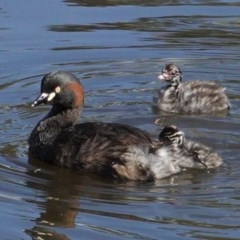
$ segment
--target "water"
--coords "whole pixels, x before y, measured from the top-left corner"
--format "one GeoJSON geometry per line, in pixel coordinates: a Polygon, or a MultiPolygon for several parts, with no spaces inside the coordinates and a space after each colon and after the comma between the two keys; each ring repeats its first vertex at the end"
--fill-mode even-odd
{"type": "Polygon", "coordinates": [[[17,239],[138,239],[144,240],[163,239],[240,239],[239,161],[240,105],[240,77],[239,70],[240,48],[239,33],[240,1],[180,1],[63,1],[57,0],[36,2],[30,1],[3,0],[0,4],[0,125],[0,214],[1,218],[0,231],[2,240],[17,239]],[[40,81],[44,73],[58,69],[71,71],[81,79],[86,91],[86,104],[81,121],[97,120],[132,124],[156,135],[164,124],[176,124],[191,138],[214,147],[224,159],[225,165],[214,171],[200,171],[186,172],[173,177],[152,183],[130,182],[124,183],[104,180],[91,176],[80,176],[75,172],[58,168],[41,163],[29,163],[27,157],[27,138],[35,124],[49,109],[45,106],[32,109],[30,105],[39,92],[40,81]],[[151,107],[152,90],[162,85],[157,82],[157,76],[164,65],[169,62],[173,62],[179,65],[183,71],[185,80],[198,79],[214,80],[227,88],[232,105],[231,115],[225,116],[163,116],[160,127],[152,124],[161,114],[153,111],[151,107]]]}

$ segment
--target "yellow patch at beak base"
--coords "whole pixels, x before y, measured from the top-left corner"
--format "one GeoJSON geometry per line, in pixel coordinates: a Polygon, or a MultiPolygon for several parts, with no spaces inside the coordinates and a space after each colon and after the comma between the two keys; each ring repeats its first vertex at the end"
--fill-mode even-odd
{"type": "Polygon", "coordinates": [[[52,100],[56,95],[56,93],[55,92],[51,92],[48,97],[47,100],[48,102],[52,100]]]}

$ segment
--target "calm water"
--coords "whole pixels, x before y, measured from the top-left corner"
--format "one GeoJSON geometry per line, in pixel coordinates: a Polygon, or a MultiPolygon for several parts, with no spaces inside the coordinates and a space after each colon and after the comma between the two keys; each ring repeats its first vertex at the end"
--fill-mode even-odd
{"type": "Polygon", "coordinates": [[[167,1],[116,1],[90,1],[50,0],[35,1],[1,0],[0,5],[0,99],[0,231],[2,240],[23,239],[103,239],[110,240],[131,239],[148,240],[171,239],[240,239],[240,198],[239,194],[240,180],[240,137],[240,5],[239,1],[216,0],[208,1],[183,0],[167,1]],[[27,156],[27,139],[30,132],[39,119],[44,115],[48,107],[32,109],[30,105],[39,92],[40,81],[44,73],[57,69],[71,71],[81,78],[86,90],[86,104],[81,121],[98,120],[111,122],[116,121],[135,125],[156,135],[163,127],[152,124],[156,118],[161,117],[161,124],[176,124],[192,138],[214,147],[224,158],[225,166],[210,172],[205,171],[187,172],[155,183],[111,182],[91,176],[79,176],[74,172],[39,163],[29,164],[27,156]],[[185,80],[198,79],[214,80],[226,87],[232,104],[232,110],[229,116],[208,117],[200,116],[164,116],[151,110],[152,89],[162,86],[157,81],[157,75],[165,64],[171,61],[179,65],[183,69],[185,80]]]}

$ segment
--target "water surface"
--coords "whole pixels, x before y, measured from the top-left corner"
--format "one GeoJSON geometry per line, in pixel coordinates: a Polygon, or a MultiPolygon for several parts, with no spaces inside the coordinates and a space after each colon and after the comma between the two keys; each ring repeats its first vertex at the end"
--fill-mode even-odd
{"type": "Polygon", "coordinates": [[[62,1],[58,0],[35,2],[29,1],[3,0],[0,4],[0,125],[0,185],[1,239],[140,239],[144,240],[171,239],[239,239],[240,231],[239,165],[240,105],[240,77],[239,70],[240,48],[240,3],[236,1],[180,1],[62,1]],[[32,109],[30,105],[39,92],[41,78],[45,73],[58,69],[70,71],[80,78],[86,90],[85,107],[81,121],[102,121],[128,123],[146,130],[156,136],[165,124],[176,124],[191,138],[214,147],[224,159],[225,165],[214,171],[199,171],[187,172],[153,183],[117,182],[101,179],[91,176],[80,176],[75,172],[58,168],[41,163],[29,163],[27,156],[27,138],[33,127],[48,110],[47,106],[32,109]],[[163,86],[157,80],[157,76],[167,62],[174,62],[181,67],[186,81],[194,79],[213,80],[226,87],[232,106],[230,116],[172,116],[153,111],[151,105],[152,93],[155,88],[163,86]],[[158,116],[162,125],[158,126],[153,124],[158,116]]]}

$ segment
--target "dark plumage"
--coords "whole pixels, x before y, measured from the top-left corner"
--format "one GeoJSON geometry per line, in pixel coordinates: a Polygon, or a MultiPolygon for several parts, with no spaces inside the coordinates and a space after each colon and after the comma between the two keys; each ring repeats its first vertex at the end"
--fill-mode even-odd
{"type": "Polygon", "coordinates": [[[127,125],[115,123],[90,122],[75,124],[80,116],[84,101],[84,92],[83,87],[79,80],[72,74],[67,72],[59,71],[46,74],[42,80],[41,87],[41,94],[35,101],[32,106],[36,106],[40,104],[48,104],[52,105],[50,112],[39,122],[33,130],[29,138],[29,159],[33,158],[63,167],[76,169],[83,173],[89,173],[98,174],[104,176],[135,180],[151,180],[163,178],[179,172],[183,169],[176,156],[185,154],[189,165],[193,165],[192,161],[195,161],[191,154],[185,152],[181,153],[182,148],[174,144],[169,144],[168,141],[161,141],[152,137],[146,132],[137,128],[127,125]]]}
{"type": "Polygon", "coordinates": [[[176,65],[172,64],[167,64],[165,68],[162,70],[162,74],[157,77],[161,80],[165,80],[168,84],[168,86],[162,89],[155,91],[153,99],[153,105],[164,111],[176,113],[206,114],[221,113],[227,113],[230,108],[230,104],[228,98],[225,93],[225,89],[213,82],[207,81],[194,81],[182,83],[182,72],[176,65]]]}

